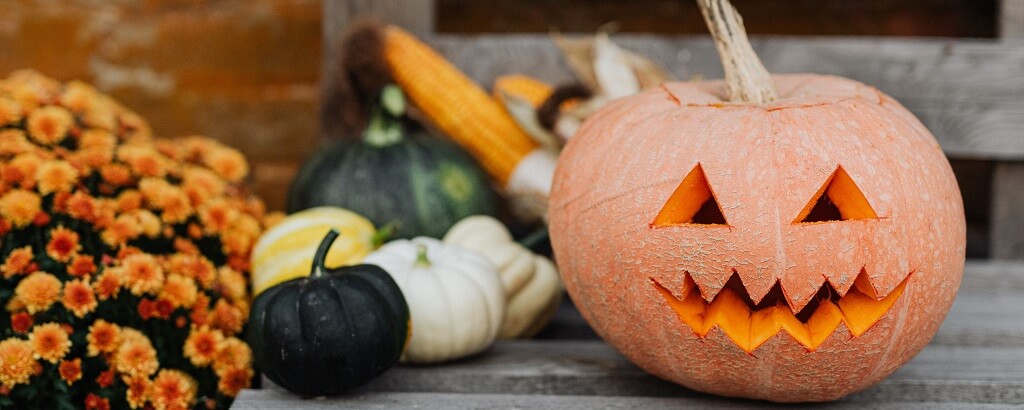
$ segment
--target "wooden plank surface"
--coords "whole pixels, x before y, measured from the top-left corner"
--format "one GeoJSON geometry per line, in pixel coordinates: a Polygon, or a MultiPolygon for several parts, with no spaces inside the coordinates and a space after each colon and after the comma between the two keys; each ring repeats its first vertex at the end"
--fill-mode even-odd
{"type": "MultiPolygon", "coordinates": [[[[301,408],[310,410],[343,408],[350,409],[372,408],[377,409],[576,409],[582,410],[601,409],[677,409],[684,408],[723,409],[780,408],[766,403],[732,400],[712,397],[684,398],[581,396],[576,395],[554,396],[499,394],[415,393],[389,392],[356,394],[346,398],[343,404],[335,400],[311,399],[297,402],[286,393],[278,390],[245,391],[239,400],[245,403],[236,407],[260,410],[301,408]]],[[[1001,404],[958,403],[925,402],[919,403],[881,403],[841,402],[816,405],[802,405],[801,408],[862,410],[868,408],[877,410],[928,409],[938,410],[971,408],[976,409],[1012,409],[1020,406],[1001,404]]]]}
{"type": "MultiPolygon", "coordinates": [[[[481,355],[453,363],[434,366],[397,366],[358,391],[355,396],[319,401],[302,401],[265,381],[264,391],[244,391],[236,403],[239,408],[281,408],[343,405],[361,407],[410,407],[418,404],[428,407],[450,403],[472,408],[509,407],[590,408],[594,406],[659,408],[673,406],[745,407],[756,403],[711,397],[655,378],[633,365],[608,345],[598,340],[551,340],[547,341],[502,341],[481,355]],[[582,399],[555,396],[608,396],[582,399]]],[[[1008,262],[968,262],[959,296],[936,338],[920,354],[881,383],[834,404],[838,408],[855,405],[877,408],[943,408],[978,407],[982,404],[992,404],[996,408],[1024,405],[1024,264],[1008,262]]]]}
{"type": "MultiPolygon", "coordinates": [[[[893,96],[915,113],[936,136],[947,153],[955,157],[995,159],[1024,159],[1024,138],[1020,138],[1020,130],[1024,128],[1024,106],[1021,102],[1024,86],[1024,43],[1018,42],[940,40],[936,39],[822,38],[755,37],[752,44],[770,71],[778,73],[811,72],[844,76],[875,86],[893,96]]],[[[571,81],[572,77],[557,49],[547,35],[482,35],[473,37],[439,36],[430,41],[476,81],[489,86],[497,76],[508,73],[526,73],[556,84],[571,81]]],[[[622,46],[648,56],[665,65],[681,80],[701,75],[706,78],[720,78],[722,74],[718,56],[710,40],[700,36],[679,36],[619,35],[614,38],[622,46]]]]}

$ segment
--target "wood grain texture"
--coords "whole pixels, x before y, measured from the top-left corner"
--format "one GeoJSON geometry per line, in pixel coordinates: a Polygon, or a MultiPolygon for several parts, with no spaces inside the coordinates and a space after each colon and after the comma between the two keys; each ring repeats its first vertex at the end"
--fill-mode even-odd
{"type": "MultiPolygon", "coordinates": [[[[698,408],[705,409],[778,408],[766,403],[751,401],[740,401],[714,397],[632,397],[620,396],[606,397],[571,395],[556,396],[544,395],[490,394],[422,393],[389,392],[356,394],[342,398],[299,400],[289,393],[278,390],[246,390],[241,393],[235,403],[235,408],[260,410],[301,408],[306,409],[335,409],[342,407],[349,409],[373,408],[402,409],[442,408],[447,409],[549,409],[564,410],[577,409],[581,410],[602,409],[665,409],[698,408]]],[[[984,409],[1010,409],[1018,406],[1002,404],[924,402],[919,403],[897,402],[893,403],[879,402],[840,402],[814,406],[814,408],[839,410],[844,409],[858,410],[867,407],[878,410],[927,409],[941,410],[969,408],[984,409]]]]}
{"type": "MultiPolygon", "coordinates": [[[[1019,130],[1024,128],[1024,104],[1019,103],[1024,92],[1024,44],[1011,42],[886,39],[872,38],[811,38],[755,37],[752,45],[770,72],[777,73],[811,72],[844,76],[872,85],[893,96],[917,115],[936,136],[946,152],[953,157],[995,159],[1024,159],[1024,138],[1019,138],[1019,130]]],[[[553,83],[564,83],[572,80],[570,72],[552,41],[545,35],[483,35],[474,37],[438,36],[430,41],[476,81],[489,86],[497,76],[509,73],[525,73],[553,83]]],[[[613,39],[621,45],[662,63],[678,78],[687,79],[693,77],[718,78],[722,76],[719,60],[710,39],[706,37],[678,36],[620,35],[613,39]]]]}
{"type": "Polygon", "coordinates": [[[1000,0],[1000,9],[999,32],[1001,38],[1024,38],[1024,1],[1016,0],[1000,0]]]}
{"type": "MultiPolygon", "coordinates": [[[[264,380],[265,390],[244,390],[234,405],[239,408],[323,408],[340,406],[404,408],[408,407],[495,408],[523,407],[530,408],[661,408],[671,406],[725,407],[749,407],[762,403],[719,398],[696,392],[654,378],[633,365],[604,342],[596,340],[500,342],[483,354],[453,363],[434,366],[396,367],[347,398],[301,400],[264,380]]],[[[1007,408],[1024,404],[1024,302],[1024,263],[1000,261],[971,261],[967,264],[960,294],[938,335],[923,352],[883,382],[825,408],[867,406],[874,408],[1007,408]]]]}
{"type": "MultiPolygon", "coordinates": [[[[391,392],[483,394],[614,396],[694,398],[710,396],[653,377],[633,365],[608,345],[600,341],[502,341],[480,356],[449,364],[413,367],[403,366],[395,367],[367,385],[357,389],[356,393],[391,392]]],[[[878,403],[885,402],[924,402],[1024,404],[1024,381],[1020,376],[1024,371],[1024,347],[968,347],[930,346],[914,359],[887,379],[866,390],[847,397],[842,402],[878,403]]],[[[264,379],[265,389],[280,389],[264,379]]]]}
{"type": "MultiPolygon", "coordinates": [[[[1024,163],[1018,162],[1004,162],[996,165],[993,177],[991,226],[990,231],[991,257],[998,259],[1024,259],[1024,201],[1024,163]]],[[[1024,129],[1017,131],[1017,139],[1024,140],[1024,129]]]]}

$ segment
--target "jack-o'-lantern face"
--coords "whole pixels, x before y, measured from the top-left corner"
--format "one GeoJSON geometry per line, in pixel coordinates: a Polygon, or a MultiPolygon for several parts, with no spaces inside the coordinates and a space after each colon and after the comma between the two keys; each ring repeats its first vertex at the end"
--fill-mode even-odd
{"type": "Polygon", "coordinates": [[[549,220],[554,252],[570,295],[594,330],[634,362],[655,375],[700,390],[726,395],[793,401],[833,399],[865,387],[885,377],[919,351],[936,332],[953,299],[962,274],[965,231],[962,204],[953,174],[935,139],[904,107],[875,89],[843,78],[809,75],[772,76],[781,98],[768,104],[725,103],[722,82],[675,83],[615,102],[590,118],[561,154],[551,197],[549,220]]]}
{"type": "MultiPolygon", "coordinates": [[[[686,272],[681,299],[652,278],[653,284],[684,323],[699,337],[704,337],[716,326],[748,354],[782,330],[809,350],[813,350],[826,340],[841,323],[845,324],[853,337],[859,336],[872,327],[892,306],[903,291],[907,278],[887,294],[878,296],[865,269],[861,271],[842,295],[827,280],[810,301],[799,310],[789,301],[779,281],[766,294],[755,300],[751,298],[738,275],[734,273],[710,302],[706,300],[690,275],[686,272]]],[[[651,224],[651,228],[693,228],[730,227],[702,169],[698,163],[687,175],[668,199],[651,224]]],[[[878,216],[850,176],[840,165],[826,180],[794,219],[789,229],[797,229],[806,224],[833,222],[879,220],[878,216]]]]}

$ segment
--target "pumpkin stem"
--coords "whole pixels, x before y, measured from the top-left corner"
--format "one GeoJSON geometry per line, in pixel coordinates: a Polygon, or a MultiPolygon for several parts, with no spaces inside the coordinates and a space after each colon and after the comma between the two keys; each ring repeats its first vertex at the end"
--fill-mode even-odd
{"type": "Polygon", "coordinates": [[[371,110],[367,126],[363,134],[363,141],[369,145],[380,148],[396,144],[404,140],[404,130],[401,118],[405,115],[406,107],[405,97],[400,88],[393,84],[387,84],[381,91],[378,102],[371,110]]]}
{"type": "Polygon", "coordinates": [[[414,265],[417,267],[428,268],[432,266],[432,265],[427,255],[427,247],[422,244],[417,244],[417,257],[414,265]]]}
{"type": "Polygon", "coordinates": [[[728,0],[696,0],[700,8],[720,56],[723,67],[730,101],[734,102],[767,103],[777,99],[777,94],[771,79],[770,75],[752,48],[746,33],[741,16],[728,0]]]}
{"type": "Polygon", "coordinates": [[[324,265],[327,253],[333,243],[339,235],[338,231],[332,228],[325,236],[318,247],[312,263],[312,270],[311,277],[321,277],[325,269],[326,269],[324,265]]]}

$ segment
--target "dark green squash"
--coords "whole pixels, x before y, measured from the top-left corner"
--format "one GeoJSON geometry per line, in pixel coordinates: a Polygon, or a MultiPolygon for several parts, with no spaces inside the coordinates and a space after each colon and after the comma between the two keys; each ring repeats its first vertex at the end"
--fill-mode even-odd
{"type": "Polygon", "coordinates": [[[293,212],[324,205],[346,208],[367,217],[377,226],[394,225],[394,238],[410,238],[416,236],[442,237],[449,228],[463,218],[473,215],[496,215],[496,198],[481,169],[463,150],[453,143],[433,137],[404,118],[404,98],[397,87],[387,86],[371,111],[371,118],[360,140],[344,139],[317,153],[305,162],[291,186],[288,196],[288,211],[293,212]]]}
{"type": "Polygon", "coordinates": [[[340,394],[365,383],[397,363],[406,344],[409,332],[409,310],[400,288],[386,271],[374,265],[360,265],[329,269],[323,266],[327,251],[339,234],[332,229],[320,245],[314,258],[311,276],[281,283],[260,294],[254,301],[250,313],[247,338],[251,347],[256,367],[275,383],[294,393],[305,396],[316,396],[340,394]]]}

